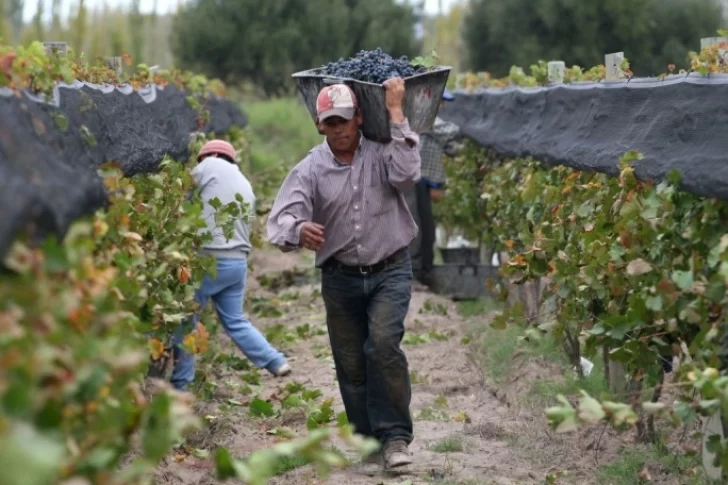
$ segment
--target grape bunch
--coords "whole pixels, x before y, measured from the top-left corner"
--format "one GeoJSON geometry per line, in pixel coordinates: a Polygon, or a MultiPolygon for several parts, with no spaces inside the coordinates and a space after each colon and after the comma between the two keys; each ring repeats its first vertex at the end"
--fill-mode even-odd
{"type": "Polygon", "coordinates": [[[396,59],[378,48],[372,51],[362,50],[354,57],[347,60],[342,58],[334,62],[330,62],[321,69],[321,74],[338,78],[346,78],[366,82],[381,84],[388,79],[395,77],[405,78],[427,70],[423,67],[417,68],[411,64],[406,55],[396,59]]]}

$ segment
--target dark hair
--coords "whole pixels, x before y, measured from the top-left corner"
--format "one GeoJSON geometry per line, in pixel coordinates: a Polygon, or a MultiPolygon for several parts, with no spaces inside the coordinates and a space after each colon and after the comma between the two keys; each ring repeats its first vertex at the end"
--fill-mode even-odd
{"type": "Polygon", "coordinates": [[[221,158],[221,159],[225,160],[230,163],[234,164],[236,163],[232,158],[227,155],[218,153],[212,153],[198,159],[198,163],[203,161],[205,159],[211,157],[221,158]]]}

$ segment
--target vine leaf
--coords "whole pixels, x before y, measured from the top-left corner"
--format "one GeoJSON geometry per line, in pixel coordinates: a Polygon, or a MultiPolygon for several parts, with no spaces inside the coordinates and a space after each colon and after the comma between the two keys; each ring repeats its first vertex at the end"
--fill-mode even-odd
{"type": "Polygon", "coordinates": [[[631,276],[639,276],[650,272],[653,268],[649,263],[639,257],[638,259],[632,260],[627,266],[627,273],[631,276]]]}

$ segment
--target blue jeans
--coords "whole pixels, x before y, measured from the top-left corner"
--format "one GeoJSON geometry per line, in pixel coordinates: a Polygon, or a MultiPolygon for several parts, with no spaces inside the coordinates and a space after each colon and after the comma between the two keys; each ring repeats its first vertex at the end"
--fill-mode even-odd
{"type": "MultiPolygon", "coordinates": [[[[200,304],[200,312],[212,298],[219,318],[227,334],[251,362],[258,368],[264,368],[273,373],[287,361],[282,353],[273,348],[262,334],[251,323],[244,315],[243,309],[247,272],[247,261],[243,259],[217,259],[217,274],[214,280],[207,274],[195,295],[195,299],[200,304]]],[[[178,327],[173,339],[174,365],[171,382],[176,389],[183,389],[194,380],[195,374],[194,356],[184,351],[180,346],[186,333],[195,328],[189,322],[178,327]]],[[[195,323],[199,321],[199,315],[195,315],[192,319],[195,323]]]]}
{"type": "Polygon", "coordinates": [[[322,294],[325,305],[329,336],[340,390],[349,422],[355,427],[357,433],[377,439],[383,444],[393,439],[401,439],[410,444],[413,439],[413,424],[410,412],[411,388],[407,359],[400,346],[404,333],[404,322],[409,308],[413,276],[410,257],[408,253],[402,259],[380,272],[368,275],[348,273],[325,265],[322,269],[322,294]]]}

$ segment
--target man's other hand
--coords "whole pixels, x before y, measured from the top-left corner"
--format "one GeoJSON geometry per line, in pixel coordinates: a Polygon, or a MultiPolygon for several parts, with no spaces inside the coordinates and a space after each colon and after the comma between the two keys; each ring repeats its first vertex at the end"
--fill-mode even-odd
{"type": "Polygon", "coordinates": [[[306,222],[302,224],[300,234],[300,243],[306,248],[313,251],[319,251],[323,246],[325,241],[324,236],[324,226],[311,222],[306,222]]]}

